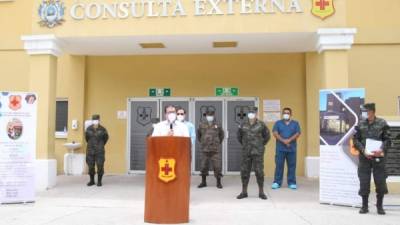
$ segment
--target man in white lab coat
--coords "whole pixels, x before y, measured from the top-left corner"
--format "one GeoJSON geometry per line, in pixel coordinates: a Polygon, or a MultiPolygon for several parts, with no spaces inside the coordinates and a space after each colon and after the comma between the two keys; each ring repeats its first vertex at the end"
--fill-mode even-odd
{"type": "Polygon", "coordinates": [[[177,116],[176,109],[174,106],[170,105],[164,108],[165,116],[166,120],[162,121],[155,125],[154,130],[152,136],[174,136],[189,137],[189,131],[187,126],[183,123],[177,120],[177,116]]]}

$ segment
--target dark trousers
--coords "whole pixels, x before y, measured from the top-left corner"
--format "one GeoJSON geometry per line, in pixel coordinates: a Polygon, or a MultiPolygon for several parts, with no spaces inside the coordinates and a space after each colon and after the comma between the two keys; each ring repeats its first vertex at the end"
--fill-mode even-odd
{"type": "Polygon", "coordinates": [[[359,158],[358,175],[360,183],[360,187],[359,194],[361,196],[369,196],[370,192],[371,172],[373,175],[374,181],[376,188],[376,193],[379,195],[383,195],[388,193],[386,181],[387,176],[385,168],[385,159],[380,157],[379,161],[374,159],[368,160],[364,155],[360,155],[359,158]]]}
{"type": "Polygon", "coordinates": [[[95,165],[97,165],[97,174],[101,176],[104,174],[104,165],[105,159],[104,154],[94,153],[96,154],[87,154],[86,157],[86,162],[88,166],[89,172],[88,170],[89,175],[95,175],[96,171],[95,170],[95,165]]]}
{"type": "Polygon", "coordinates": [[[221,178],[222,176],[222,163],[221,158],[219,152],[204,152],[204,150],[201,154],[201,176],[208,176],[209,174],[209,167],[210,161],[212,165],[214,170],[214,176],[217,178],[221,178]]]}
{"type": "Polygon", "coordinates": [[[258,185],[263,187],[264,181],[264,160],[263,155],[242,155],[241,167],[241,171],[240,173],[241,175],[242,185],[246,186],[248,185],[252,168],[254,169],[258,185]]]}
{"type": "Polygon", "coordinates": [[[288,185],[295,184],[296,184],[296,161],[297,155],[295,151],[292,152],[276,151],[275,160],[276,167],[275,170],[274,183],[278,183],[276,184],[282,185],[285,161],[287,162],[288,171],[287,172],[287,181],[288,185]]]}

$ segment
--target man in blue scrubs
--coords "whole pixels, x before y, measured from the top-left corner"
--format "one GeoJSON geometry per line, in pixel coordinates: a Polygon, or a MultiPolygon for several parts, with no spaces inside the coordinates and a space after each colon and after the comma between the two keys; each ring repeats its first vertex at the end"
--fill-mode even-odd
{"type": "Polygon", "coordinates": [[[283,178],[284,166],[286,159],[288,169],[287,176],[288,187],[292,189],[297,189],[296,178],[296,163],[297,139],[301,134],[299,123],[296,121],[291,119],[292,115],[292,110],[289,108],[284,108],[282,115],[283,119],[276,122],[273,128],[273,134],[276,139],[276,150],[275,161],[276,165],[274,181],[272,185],[272,189],[277,189],[281,187],[283,178]]]}

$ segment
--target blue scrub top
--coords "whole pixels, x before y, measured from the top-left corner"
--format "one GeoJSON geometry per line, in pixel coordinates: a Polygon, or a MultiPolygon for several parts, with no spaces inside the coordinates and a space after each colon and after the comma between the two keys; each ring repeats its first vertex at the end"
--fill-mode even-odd
{"type": "MultiPolygon", "coordinates": [[[[290,120],[289,124],[286,124],[284,120],[280,120],[275,123],[273,128],[273,132],[277,132],[282,138],[287,139],[291,137],[297,133],[301,133],[300,127],[298,122],[294,120],[290,120]]],[[[287,146],[283,143],[277,139],[276,142],[276,151],[291,152],[295,152],[297,149],[297,140],[295,140],[290,143],[290,147],[287,146]]]]}
{"type": "Polygon", "coordinates": [[[191,122],[187,121],[184,121],[184,122],[187,127],[189,131],[189,135],[191,139],[192,147],[193,148],[194,148],[196,139],[196,131],[194,126],[191,122]]]}

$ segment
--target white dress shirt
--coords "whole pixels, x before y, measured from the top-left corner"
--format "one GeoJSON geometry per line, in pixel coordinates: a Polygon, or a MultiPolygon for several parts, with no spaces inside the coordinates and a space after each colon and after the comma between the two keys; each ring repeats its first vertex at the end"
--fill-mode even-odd
{"type": "MultiPolygon", "coordinates": [[[[168,134],[170,131],[171,126],[169,121],[165,120],[166,121],[162,121],[155,125],[154,130],[152,134],[152,136],[169,136],[168,134]]],[[[173,136],[179,136],[186,137],[190,137],[188,127],[183,123],[176,120],[172,124],[173,132],[173,136]]]]}

